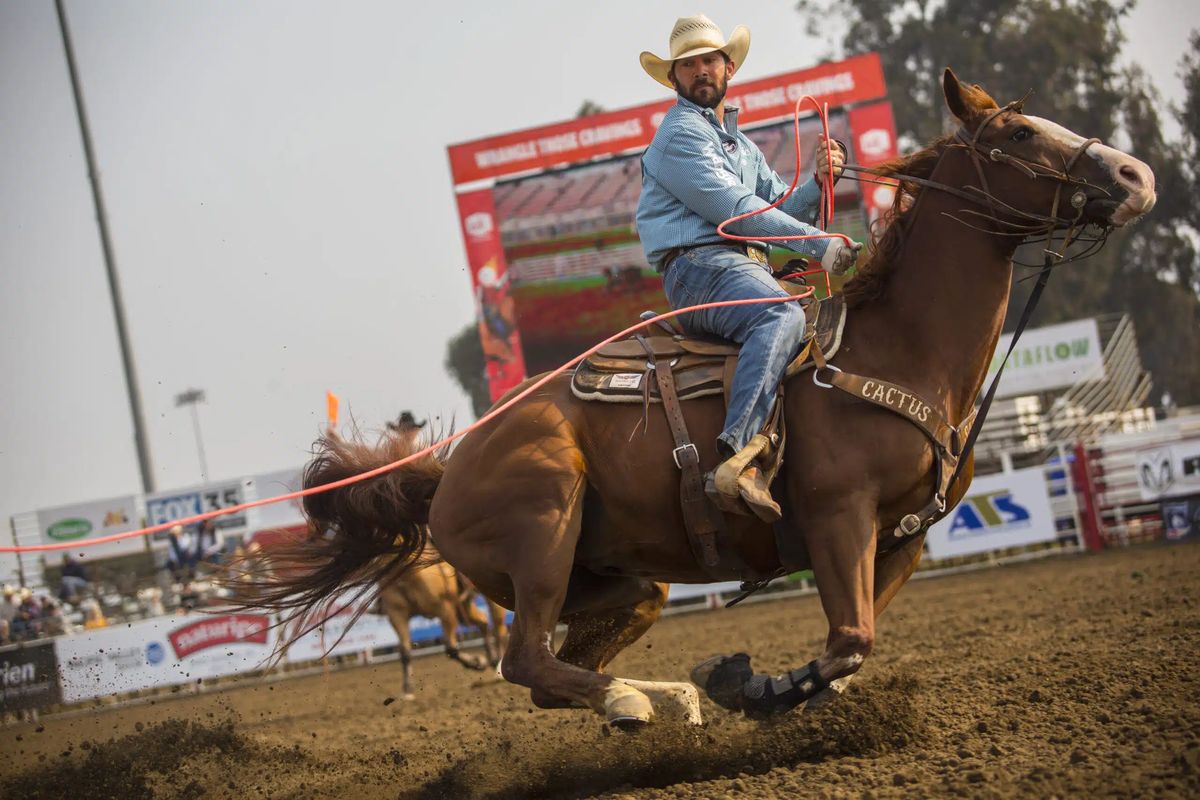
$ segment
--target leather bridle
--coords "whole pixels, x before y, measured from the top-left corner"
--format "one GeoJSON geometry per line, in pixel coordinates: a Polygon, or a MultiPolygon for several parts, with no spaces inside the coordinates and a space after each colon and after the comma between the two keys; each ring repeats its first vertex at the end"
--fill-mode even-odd
{"type": "Polygon", "coordinates": [[[1061,170],[1008,153],[998,147],[990,147],[979,141],[993,121],[1007,113],[1022,111],[1023,99],[993,110],[972,132],[963,126],[956,131],[951,142],[943,146],[942,157],[952,149],[963,149],[970,155],[980,186],[955,187],[926,178],[853,165],[843,165],[844,170],[878,176],[889,180],[852,177],[856,181],[889,185],[892,180],[936,190],[984,207],[986,211],[970,208],[943,213],[957,222],[993,235],[1019,237],[1027,241],[1045,240],[1049,245],[1055,232],[1066,230],[1066,234],[1060,247],[1044,251],[1057,264],[1067,263],[1092,254],[1102,246],[1108,235],[1108,226],[1098,226],[1100,234],[1086,251],[1067,257],[1066,249],[1079,238],[1084,226],[1083,215],[1088,199],[1085,188],[1109,195],[1107,190],[1070,173],[1089,147],[1100,142],[1097,138],[1086,139],[1074,151],[1061,170]],[[1051,180],[1057,183],[1049,214],[1041,214],[1017,208],[997,197],[990,189],[985,169],[986,162],[998,163],[1014,168],[1032,180],[1051,180]],[[1064,189],[1075,189],[1063,204],[1064,189]],[[1060,209],[1071,208],[1070,216],[1060,216],[1060,209]]]}

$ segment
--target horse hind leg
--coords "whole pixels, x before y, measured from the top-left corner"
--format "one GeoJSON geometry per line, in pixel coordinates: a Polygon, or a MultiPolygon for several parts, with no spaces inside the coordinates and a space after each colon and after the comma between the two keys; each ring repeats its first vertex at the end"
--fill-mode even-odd
{"type": "Polygon", "coordinates": [[[565,605],[572,577],[574,556],[580,533],[584,481],[581,473],[547,475],[546,481],[560,481],[561,493],[558,507],[549,513],[545,508],[520,510],[523,504],[513,503],[514,512],[503,524],[527,533],[519,552],[514,552],[506,568],[514,591],[515,613],[508,648],[501,664],[501,674],[507,681],[530,688],[533,702],[542,707],[587,707],[613,721],[649,722],[655,711],[649,696],[628,682],[558,659],[553,650],[553,633],[559,618],[576,610],[565,605]]]}
{"type": "Polygon", "coordinates": [[[462,614],[465,623],[477,629],[482,639],[488,665],[494,668],[500,663],[500,653],[496,637],[492,635],[492,626],[488,612],[478,607],[474,602],[474,596],[463,602],[462,614]]]}
{"type": "Polygon", "coordinates": [[[411,700],[415,699],[412,686],[412,670],[411,666],[412,656],[412,643],[409,625],[409,612],[407,606],[403,607],[386,597],[383,603],[383,609],[397,635],[399,656],[402,667],[402,696],[404,700],[411,700]]]}
{"type": "Polygon", "coordinates": [[[447,656],[456,661],[467,669],[476,670],[483,670],[487,668],[487,661],[478,655],[462,653],[459,645],[458,634],[459,613],[454,601],[447,599],[440,604],[438,617],[442,628],[444,645],[447,656]]]}
{"type": "MultiPolygon", "coordinates": [[[[622,651],[642,636],[659,617],[667,599],[668,585],[631,577],[601,577],[576,569],[571,582],[567,602],[569,608],[585,607],[564,617],[569,629],[556,657],[562,661],[599,673],[622,651]]],[[[616,677],[621,686],[631,688],[648,696],[659,715],[694,724],[701,722],[698,694],[692,685],[684,683],[640,681],[616,677]]],[[[635,714],[626,719],[614,714],[610,707],[609,722],[634,725],[646,721],[635,714]]]]}

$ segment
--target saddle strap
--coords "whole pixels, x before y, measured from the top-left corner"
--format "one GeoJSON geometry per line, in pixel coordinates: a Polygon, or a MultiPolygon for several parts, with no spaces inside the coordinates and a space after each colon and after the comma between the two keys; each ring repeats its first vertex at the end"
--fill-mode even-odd
{"type": "Polygon", "coordinates": [[[665,414],[676,446],[671,455],[681,472],[680,497],[685,526],[693,554],[706,571],[716,575],[721,563],[717,542],[720,522],[712,518],[717,514],[705,495],[699,463],[699,454],[695,444],[691,442],[676,389],[669,359],[656,360],[651,365],[658,384],[665,414]]]}

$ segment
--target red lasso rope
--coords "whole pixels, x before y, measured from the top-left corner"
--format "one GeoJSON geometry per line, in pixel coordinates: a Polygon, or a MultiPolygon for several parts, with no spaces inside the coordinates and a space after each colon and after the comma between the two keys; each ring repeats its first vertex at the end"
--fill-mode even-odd
{"type": "MultiPolygon", "coordinates": [[[[698,310],[746,305],[797,301],[812,295],[814,288],[810,287],[804,292],[786,297],[731,300],[700,304],[666,312],[635,324],[604,340],[541,378],[467,427],[406,457],[372,470],[337,481],[268,498],[264,498],[131,531],[73,542],[20,546],[0,546],[0,553],[44,552],[89,547],[157,533],[178,525],[190,525],[224,515],[238,513],[252,508],[305,497],[329,491],[382,475],[432,453],[472,432],[521,401],[556,377],[607,345],[660,321],[698,310]]],[[[822,238],[841,238],[849,244],[851,240],[843,234],[827,233],[793,237],[744,237],[726,233],[725,226],[778,207],[793,193],[798,184],[801,171],[799,135],[799,118],[801,105],[807,100],[813,104],[822,122],[829,170],[824,177],[823,210],[826,226],[833,220],[833,180],[827,112],[814,98],[806,95],[797,101],[795,109],[796,159],[796,175],[787,191],[773,205],[726,220],[716,229],[723,237],[738,241],[785,241],[822,238]]]]}

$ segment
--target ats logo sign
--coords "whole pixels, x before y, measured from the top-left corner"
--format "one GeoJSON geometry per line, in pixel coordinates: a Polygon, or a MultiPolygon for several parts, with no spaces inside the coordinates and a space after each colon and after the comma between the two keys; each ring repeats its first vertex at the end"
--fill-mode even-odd
{"type": "Polygon", "coordinates": [[[950,540],[959,540],[983,534],[1004,532],[1020,528],[1028,528],[1031,523],[1031,514],[1028,508],[1020,503],[1009,490],[1005,489],[983,494],[971,495],[963,501],[953,514],[949,534],[950,540]]]}
{"type": "Polygon", "coordinates": [[[1017,547],[1056,540],[1058,534],[1055,516],[1046,486],[1045,475],[1041,466],[1009,472],[977,477],[971,484],[967,497],[946,516],[931,527],[926,538],[929,557],[936,560],[1017,547]]]}

